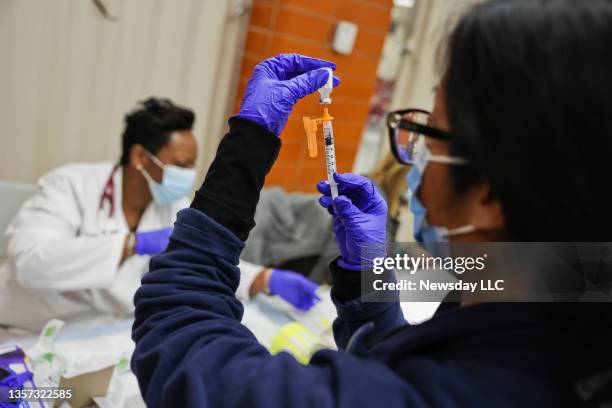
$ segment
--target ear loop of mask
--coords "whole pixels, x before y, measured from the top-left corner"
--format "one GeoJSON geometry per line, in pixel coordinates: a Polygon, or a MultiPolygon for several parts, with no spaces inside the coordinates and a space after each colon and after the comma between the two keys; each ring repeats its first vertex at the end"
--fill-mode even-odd
{"type": "Polygon", "coordinates": [[[468,224],[461,227],[455,228],[456,229],[447,230],[445,234],[444,233],[445,237],[468,234],[473,232],[477,230],[476,229],[472,224],[468,224]]]}
{"type": "MultiPolygon", "coordinates": [[[[160,184],[156,181],[155,181],[145,168],[141,165],[143,164],[137,164],[136,168],[145,178],[149,183],[153,183],[160,184]]],[[[165,166],[157,157],[150,152],[148,150],[144,149],[145,152],[150,159],[163,171],[165,166]]]]}
{"type": "Polygon", "coordinates": [[[141,164],[137,164],[136,168],[145,178],[149,183],[156,183],[158,184],[150,175],[146,170],[141,164]]]}
{"type": "Polygon", "coordinates": [[[166,165],[157,157],[149,151],[145,149],[145,151],[148,156],[157,166],[163,170],[164,169],[166,165]]]}

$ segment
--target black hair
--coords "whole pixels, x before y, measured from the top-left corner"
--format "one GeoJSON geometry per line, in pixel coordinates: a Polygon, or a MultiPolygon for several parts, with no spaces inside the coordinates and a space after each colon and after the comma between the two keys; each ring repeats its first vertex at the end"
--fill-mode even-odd
{"type": "Polygon", "coordinates": [[[125,116],[125,128],[122,138],[122,154],[120,160],[121,165],[129,164],[131,147],[136,144],[140,144],[151,153],[155,154],[169,142],[171,133],[180,130],[191,130],[195,119],[195,113],[189,109],[176,105],[168,99],[150,97],[146,101],[140,102],[137,108],[125,116]]]}
{"type": "MultiPolygon", "coordinates": [[[[532,242],[544,241],[569,242],[612,241],[612,190],[609,185],[612,161],[612,0],[494,0],[476,5],[460,21],[450,36],[442,85],[453,138],[450,145],[451,153],[467,158],[471,166],[452,168],[451,179],[457,193],[461,194],[477,181],[484,180],[492,185],[493,194],[500,200],[507,222],[508,240],[532,242]]],[[[568,372],[575,373],[578,385],[599,372],[608,372],[612,359],[610,344],[612,307],[611,303],[577,304],[553,304],[564,326],[574,328],[577,339],[572,368],[568,372]]],[[[599,406],[591,402],[612,394],[610,387],[603,386],[592,396],[579,396],[584,405],[599,406]]]]}
{"type": "Polygon", "coordinates": [[[443,84],[452,135],[451,152],[464,157],[472,164],[469,168],[453,167],[451,178],[459,194],[481,178],[488,181],[504,209],[510,241],[612,241],[612,190],[609,185],[612,157],[612,2],[607,0],[494,0],[474,6],[459,22],[449,38],[443,84]]]}

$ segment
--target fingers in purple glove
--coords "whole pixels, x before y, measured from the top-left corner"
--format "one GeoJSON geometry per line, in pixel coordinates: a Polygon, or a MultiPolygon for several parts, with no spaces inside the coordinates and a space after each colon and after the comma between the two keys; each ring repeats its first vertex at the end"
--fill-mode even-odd
{"type": "Polygon", "coordinates": [[[330,215],[335,215],[335,212],[333,204],[333,199],[329,196],[323,196],[319,198],[319,204],[327,210],[330,215]]]}
{"type": "Polygon", "coordinates": [[[307,311],[313,307],[317,302],[322,299],[315,293],[316,287],[315,284],[313,289],[304,293],[300,296],[300,299],[296,302],[294,306],[300,310],[307,311]]]}
{"type": "Polygon", "coordinates": [[[342,173],[344,174],[335,173],[334,178],[338,185],[338,189],[339,193],[349,198],[356,207],[363,211],[368,212],[376,208],[377,210],[386,212],[387,205],[374,184],[369,178],[351,173],[342,173]]]}
{"type": "Polygon", "coordinates": [[[279,269],[273,269],[268,283],[269,293],[278,295],[297,308],[303,310],[308,310],[314,303],[320,299],[316,294],[317,284],[296,272],[279,269]]]}
{"type": "MultiPolygon", "coordinates": [[[[334,178],[338,185],[338,189],[339,193],[349,193],[353,191],[360,190],[358,191],[365,190],[371,193],[375,188],[372,181],[367,177],[351,173],[334,173],[334,178]]],[[[317,188],[320,193],[327,195],[332,195],[328,181],[322,180],[317,184],[317,188]]]]}
{"type": "Polygon", "coordinates": [[[303,287],[308,298],[315,300],[320,300],[320,298],[316,295],[316,291],[318,287],[318,285],[312,281],[305,277],[301,275],[298,276],[301,278],[303,287]]]}
{"type": "Polygon", "coordinates": [[[322,68],[304,73],[290,80],[289,85],[294,92],[297,98],[300,99],[316,91],[325,85],[328,79],[329,73],[323,68],[322,68]]]}
{"type": "Polygon", "coordinates": [[[362,212],[352,203],[350,199],[344,196],[340,195],[334,200],[333,205],[337,216],[344,218],[349,218],[362,212]]]}
{"type": "MultiPolygon", "coordinates": [[[[356,210],[361,210],[354,205],[350,197],[346,195],[353,193],[354,189],[352,185],[342,185],[338,184],[338,190],[340,194],[335,200],[332,199],[330,186],[327,181],[322,181],[317,184],[317,189],[323,196],[319,198],[319,202],[322,207],[326,208],[331,215],[348,215],[347,211],[341,213],[337,210],[339,205],[343,210],[348,210],[348,204],[356,210]]],[[[357,177],[364,178],[368,183],[372,184],[367,178],[360,176],[357,177]]]]}
{"type": "Polygon", "coordinates": [[[136,232],[136,244],[134,250],[137,255],[154,255],[164,250],[168,244],[169,239],[174,229],[171,227],[155,230],[141,232],[143,231],[136,232]]]}
{"type": "Polygon", "coordinates": [[[309,298],[303,298],[295,305],[294,306],[298,309],[303,311],[307,311],[309,310],[315,305],[316,301],[309,298]]]}
{"type": "Polygon", "coordinates": [[[337,65],[332,62],[321,59],[309,57],[298,54],[281,54],[261,62],[258,66],[264,68],[269,72],[273,72],[278,80],[284,80],[290,79],[307,72],[326,67],[335,70],[336,66],[337,65]]]}
{"type": "MultiPolygon", "coordinates": [[[[335,69],[335,64],[331,62],[296,54],[282,54],[275,57],[267,59],[256,66],[247,86],[241,105],[240,111],[235,117],[251,121],[256,123],[278,136],[284,128],[291,111],[297,100],[316,91],[324,85],[330,75],[324,68],[335,69]]],[[[333,83],[338,84],[340,80],[336,79],[333,83]]]]}
{"type": "Polygon", "coordinates": [[[343,187],[346,192],[357,190],[369,189],[374,188],[373,183],[370,179],[364,176],[359,175],[352,173],[334,173],[334,178],[338,185],[343,187]]]}
{"type": "MultiPolygon", "coordinates": [[[[366,177],[350,173],[339,174],[335,172],[334,177],[337,182],[339,194],[348,197],[357,207],[363,211],[370,209],[376,205],[382,205],[386,207],[386,203],[376,188],[371,180],[366,177]]],[[[331,196],[331,190],[329,185],[326,181],[322,181],[317,184],[317,190],[325,196],[331,196]]]]}
{"type": "Polygon", "coordinates": [[[327,196],[331,196],[331,191],[329,183],[325,180],[322,180],[317,183],[316,187],[319,192],[327,196]]]}

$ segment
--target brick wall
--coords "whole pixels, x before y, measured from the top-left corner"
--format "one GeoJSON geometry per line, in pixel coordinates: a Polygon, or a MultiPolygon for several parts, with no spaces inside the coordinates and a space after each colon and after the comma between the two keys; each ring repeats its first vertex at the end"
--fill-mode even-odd
{"type": "MultiPolygon", "coordinates": [[[[337,74],[343,82],[332,94],[333,103],[330,108],[331,115],[335,117],[334,126],[338,171],[350,171],[365,123],[370,101],[374,88],[377,68],[383,43],[388,29],[392,0],[255,0],[242,63],[240,83],[234,109],[238,111],[247,81],[255,65],[263,59],[281,53],[295,52],[334,61],[337,65],[337,74]],[[336,21],[346,20],[356,23],[359,28],[354,50],[350,55],[345,56],[332,51],[331,47],[336,21]]],[[[282,135],[283,144],[279,158],[266,181],[267,186],[278,185],[289,191],[314,191],[316,183],[325,177],[324,156],[319,143],[319,156],[315,159],[308,157],[305,137],[302,124],[302,116],[319,117],[323,111],[317,96],[312,95],[300,101],[296,106],[282,135]]]]}

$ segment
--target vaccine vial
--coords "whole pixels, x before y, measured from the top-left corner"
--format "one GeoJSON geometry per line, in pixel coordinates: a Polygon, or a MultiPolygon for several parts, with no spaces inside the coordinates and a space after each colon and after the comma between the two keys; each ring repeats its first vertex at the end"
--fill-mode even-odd
{"type": "Polygon", "coordinates": [[[332,100],[330,96],[333,88],[333,72],[331,68],[324,68],[328,73],[328,79],[325,85],[321,88],[318,91],[320,95],[320,104],[324,104],[327,105],[332,103],[332,100]]]}

